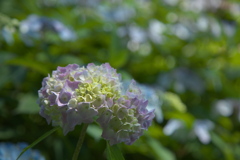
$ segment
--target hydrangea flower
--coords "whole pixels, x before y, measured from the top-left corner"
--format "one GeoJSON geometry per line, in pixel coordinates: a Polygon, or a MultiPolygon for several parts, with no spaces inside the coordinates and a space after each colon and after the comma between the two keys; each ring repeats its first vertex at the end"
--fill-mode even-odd
{"type": "MultiPolygon", "coordinates": [[[[24,148],[28,146],[26,143],[21,142],[21,143],[14,144],[10,143],[0,143],[0,160],[16,160],[18,156],[22,151],[24,148]]],[[[21,160],[45,160],[45,158],[41,155],[39,151],[35,150],[29,149],[18,159],[21,160]]]]}
{"type": "Polygon", "coordinates": [[[123,142],[130,145],[142,135],[144,130],[146,130],[150,125],[154,116],[154,110],[149,111],[147,108],[148,101],[144,99],[140,89],[137,86],[135,81],[133,80],[126,91],[123,87],[121,81],[121,75],[117,74],[116,70],[107,63],[97,66],[92,63],[87,65],[87,67],[81,67],[76,64],[70,64],[65,67],[58,67],[57,70],[53,71],[51,76],[44,78],[42,83],[42,87],[39,91],[39,104],[41,108],[40,115],[44,117],[50,125],[51,122],[53,126],[61,126],[65,135],[70,131],[74,130],[75,126],[84,123],[91,123],[95,121],[98,122],[103,130],[102,137],[110,142],[111,145],[123,142]]]}

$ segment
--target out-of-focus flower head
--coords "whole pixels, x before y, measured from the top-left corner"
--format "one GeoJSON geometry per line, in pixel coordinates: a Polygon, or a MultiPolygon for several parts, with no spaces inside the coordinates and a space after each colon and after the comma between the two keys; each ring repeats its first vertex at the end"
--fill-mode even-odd
{"type": "Polygon", "coordinates": [[[226,117],[235,116],[237,117],[238,121],[240,121],[240,100],[236,99],[229,98],[227,99],[223,99],[216,101],[215,106],[213,110],[213,112],[218,114],[219,115],[226,117]]]}
{"type": "Polygon", "coordinates": [[[42,37],[44,32],[51,32],[55,33],[64,41],[68,41],[75,40],[76,38],[75,33],[70,29],[60,22],[60,21],[44,17],[42,17],[35,15],[30,15],[27,19],[22,21],[20,25],[20,31],[24,40],[29,43],[31,43],[26,40],[30,38],[35,38],[37,39],[42,37]]]}
{"type": "Polygon", "coordinates": [[[189,90],[195,93],[201,94],[203,93],[205,89],[205,85],[203,81],[197,73],[190,69],[180,67],[182,68],[177,68],[172,71],[172,72],[159,75],[159,82],[160,86],[164,86],[165,91],[166,90],[173,86],[175,91],[178,93],[183,93],[189,90]],[[197,83],[199,85],[194,85],[197,83]],[[192,78],[189,78],[190,77],[192,78]]]}
{"type": "Polygon", "coordinates": [[[178,119],[170,119],[166,125],[163,130],[164,134],[168,135],[168,136],[172,135],[176,133],[178,136],[179,138],[179,132],[177,132],[181,130],[184,131],[184,135],[183,135],[185,138],[187,133],[189,136],[186,137],[191,137],[191,136],[196,137],[198,138],[200,142],[204,144],[208,144],[211,140],[210,131],[213,130],[214,126],[214,123],[211,121],[207,119],[199,120],[200,119],[195,120],[191,131],[189,133],[189,131],[186,126],[184,122],[178,119]]]}
{"type": "Polygon", "coordinates": [[[53,126],[61,126],[65,135],[69,132],[73,130],[75,126],[84,123],[92,123],[95,119],[99,123],[103,130],[102,137],[105,139],[110,141],[110,145],[116,144],[124,141],[127,144],[131,144],[140,137],[143,133],[150,125],[154,116],[154,110],[149,111],[147,108],[148,101],[144,99],[140,89],[137,86],[135,81],[133,80],[126,91],[123,87],[121,81],[121,75],[116,73],[116,70],[107,63],[97,66],[91,63],[86,66],[88,67],[80,67],[75,64],[70,64],[65,67],[58,67],[57,70],[53,71],[51,77],[50,75],[43,80],[42,87],[39,91],[39,104],[41,108],[40,115],[44,117],[50,125],[51,121],[53,126]]]}
{"type": "MultiPolygon", "coordinates": [[[[21,153],[24,148],[28,146],[27,144],[22,142],[22,143],[13,144],[11,143],[0,143],[0,160],[13,160],[17,159],[18,155],[21,153]]],[[[21,160],[45,160],[45,158],[41,155],[39,151],[35,150],[29,149],[18,159],[21,160]]]]}
{"type": "Polygon", "coordinates": [[[109,21],[123,22],[127,21],[133,17],[134,17],[135,13],[135,12],[134,8],[123,5],[116,7],[112,7],[111,5],[109,6],[104,6],[98,7],[99,12],[102,17],[109,21]]]}
{"type": "Polygon", "coordinates": [[[3,40],[5,40],[8,44],[12,44],[14,40],[13,38],[13,34],[17,31],[17,28],[19,24],[19,21],[18,20],[13,18],[13,19],[4,14],[0,13],[0,40],[3,36],[3,40]]]}

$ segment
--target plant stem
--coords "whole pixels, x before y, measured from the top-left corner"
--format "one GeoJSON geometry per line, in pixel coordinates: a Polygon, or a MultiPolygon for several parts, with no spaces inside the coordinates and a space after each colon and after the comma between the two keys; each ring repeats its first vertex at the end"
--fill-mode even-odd
{"type": "Polygon", "coordinates": [[[78,158],[79,153],[81,149],[81,148],[85,135],[85,134],[88,126],[89,125],[84,123],[81,130],[80,135],[78,140],[77,145],[74,152],[72,160],[77,160],[78,158]]]}

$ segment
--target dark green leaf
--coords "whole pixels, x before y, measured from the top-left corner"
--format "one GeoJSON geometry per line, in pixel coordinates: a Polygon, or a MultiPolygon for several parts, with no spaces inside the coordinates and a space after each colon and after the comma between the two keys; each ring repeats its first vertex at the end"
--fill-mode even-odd
{"type": "Polygon", "coordinates": [[[162,160],[174,160],[176,159],[173,153],[168,150],[167,148],[163,147],[161,143],[157,140],[152,138],[152,137],[149,136],[147,142],[147,143],[151,149],[157,159],[162,160]]]}
{"type": "Polygon", "coordinates": [[[124,160],[124,158],[122,154],[117,145],[110,146],[108,142],[107,143],[107,149],[106,147],[107,159],[110,160],[124,160]]]}
{"type": "Polygon", "coordinates": [[[23,66],[29,68],[30,68],[39,72],[45,75],[49,73],[49,71],[47,67],[46,68],[46,64],[31,60],[32,59],[15,58],[17,59],[13,59],[6,62],[7,64],[14,65],[23,66]]]}
{"type": "Polygon", "coordinates": [[[38,113],[40,109],[38,105],[37,104],[37,97],[32,94],[26,94],[22,96],[20,96],[19,103],[20,101],[18,108],[16,109],[16,113],[21,113],[25,114],[23,113],[29,114],[34,113],[38,113]]]}
{"type": "Polygon", "coordinates": [[[17,158],[17,160],[21,157],[22,153],[23,154],[29,149],[33,147],[44,139],[50,135],[58,129],[61,127],[57,127],[55,128],[54,128],[51,130],[47,132],[36,140],[31,144],[27,147],[23,149],[23,150],[17,158]]]}

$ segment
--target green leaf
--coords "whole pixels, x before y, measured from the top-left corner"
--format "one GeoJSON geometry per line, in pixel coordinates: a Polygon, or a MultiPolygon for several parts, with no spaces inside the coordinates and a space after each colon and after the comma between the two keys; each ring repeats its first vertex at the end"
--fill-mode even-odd
{"type": "Polygon", "coordinates": [[[117,145],[110,146],[108,142],[107,141],[107,146],[106,150],[107,154],[107,159],[110,160],[124,160],[124,158],[122,154],[117,145]]]}
{"type": "Polygon", "coordinates": [[[122,49],[122,47],[120,43],[119,44],[120,39],[119,38],[116,34],[116,32],[113,32],[112,35],[111,45],[109,47],[109,60],[108,60],[112,67],[117,68],[119,68],[125,65],[128,59],[128,51],[122,49]]]}
{"type": "Polygon", "coordinates": [[[31,114],[38,113],[40,109],[38,105],[37,104],[36,99],[37,101],[37,96],[35,96],[32,94],[27,94],[20,96],[19,101],[19,105],[17,109],[14,111],[17,113],[22,113],[31,114]]]}
{"type": "Polygon", "coordinates": [[[166,119],[179,119],[185,122],[185,123],[188,128],[192,128],[192,126],[195,120],[194,116],[189,113],[185,112],[187,113],[175,112],[166,112],[165,115],[166,119]]]}
{"type": "Polygon", "coordinates": [[[33,147],[44,139],[50,135],[58,129],[61,127],[57,127],[55,128],[54,128],[51,130],[47,132],[36,140],[31,144],[27,147],[23,149],[23,150],[17,158],[17,160],[21,157],[22,153],[23,154],[29,149],[33,147]]]}
{"type": "Polygon", "coordinates": [[[61,56],[58,60],[58,63],[61,64],[65,65],[70,64],[77,63],[75,64],[82,65],[83,63],[79,57],[71,55],[65,55],[61,56]]]}
{"type": "Polygon", "coordinates": [[[147,143],[156,157],[157,159],[162,160],[174,160],[176,159],[173,153],[164,147],[162,145],[158,140],[151,138],[153,137],[148,136],[147,143]]]}
{"type": "Polygon", "coordinates": [[[16,58],[11,60],[10,60],[6,62],[6,64],[13,65],[22,66],[33,69],[34,70],[45,75],[49,73],[49,69],[45,66],[48,66],[44,63],[39,62],[31,60],[32,59],[16,58]]]}
{"type": "Polygon", "coordinates": [[[90,136],[91,136],[97,141],[99,141],[101,138],[102,130],[99,126],[90,124],[88,127],[87,132],[90,136]]]}
{"type": "Polygon", "coordinates": [[[163,108],[166,105],[165,109],[166,108],[174,110],[181,112],[186,112],[186,108],[187,108],[185,104],[183,103],[178,95],[170,92],[167,92],[163,94],[162,97],[164,105],[163,108]]]}
{"type": "Polygon", "coordinates": [[[124,66],[127,61],[128,57],[128,53],[125,51],[115,51],[111,53],[110,52],[109,62],[111,65],[112,66],[115,68],[119,68],[123,66],[124,66]]]}
{"type": "Polygon", "coordinates": [[[14,137],[18,137],[16,135],[16,131],[13,129],[1,129],[0,134],[0,139],[3,139],[1,140],[6,139],[10,139],[14,137]]]}
{"type": "Polygon", "coordinates": [[[224,155],[226,160],[233,160],[235,159],[233,154],[233,150],[230,145],[225,142],[222,138],[213,132],[210,132],[213,144],[221,150],[224,155]]]}

